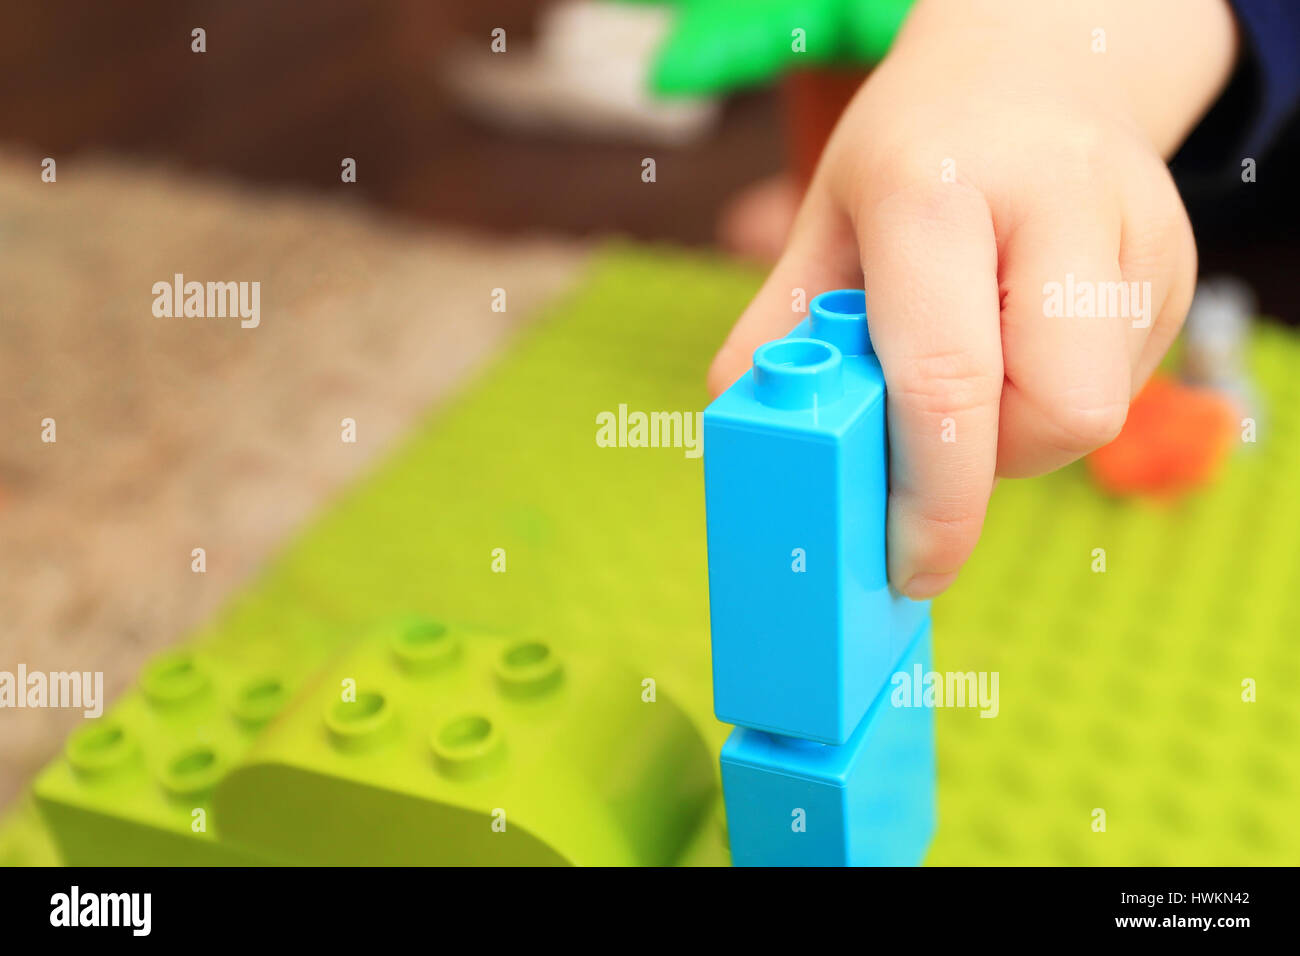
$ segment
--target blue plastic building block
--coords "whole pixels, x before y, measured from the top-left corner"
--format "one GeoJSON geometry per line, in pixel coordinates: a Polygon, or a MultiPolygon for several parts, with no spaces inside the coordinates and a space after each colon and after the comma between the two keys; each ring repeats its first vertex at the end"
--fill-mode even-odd
{"type": "MultiPolygon", "coordinates": [[[[895,696],[886,685],[846,744],[833,746],[736,727],[724,746],[720,758],[733,865],[802,866],[918,865],[924,857],[936,826],[934,709],[926,706],[895,706],[895,696]]],[[[928,625],[917,637],[900,662],[899,670],[910,675],[918,664],[924,673],[931,669],[931,634],[928,625]]]]}
{"type": "Polygon", "coordinates": [[[755,352],[753,367],[704,413],[706,498],[715,713],[721,721],[830,744],[843,744],[855,730],[904,650],[928,620],[928,604],[903,599],[888,586],[885,559],[885,526],[888,485],[884,379],[869,339],[863,291],[843,290],[816,296],[807,319],[786,338],[765,344],[755,352]]]}

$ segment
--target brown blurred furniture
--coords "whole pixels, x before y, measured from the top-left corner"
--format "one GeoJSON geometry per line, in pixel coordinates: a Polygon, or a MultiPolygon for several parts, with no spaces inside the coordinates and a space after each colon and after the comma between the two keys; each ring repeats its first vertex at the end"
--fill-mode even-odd
{"type": "Polygon", "coordinates": [[[773,94],[756,94],[733,102],[719,131],[706,142],[678,149],[654,148],[659,177],[654,189],[643,188],[639,176],[647,146],[511,137],[481,127],[457,113],[440,93],[435,67],[449,44],[481,38],[486,47],[493,26],[506,27],[510,44],[527,42],[537,0],[467,4],[444,0],[315,0],[311,3],[268,4],[260,0],[230,0],[217,4],[185,0],[147,0],[127,5],[88,0],[43,0],[38,4],[10,4],[0,25],[0,71],[23,81],[0,90],[1,137],[63,161],[86,149],[114,149],[151,161],[168,160],[257,182],[337,190],[343,156],[358,160],[358,182],[349,191],[406,215],[511,232],[546,229],[575,233],[610,231],[696,243],[709,242],[720,206],[735,189],[782,168],[781,131],[773,94]],[[207,53],[191,53],[190,30],[199,25],[207,31],[207,53]]]}

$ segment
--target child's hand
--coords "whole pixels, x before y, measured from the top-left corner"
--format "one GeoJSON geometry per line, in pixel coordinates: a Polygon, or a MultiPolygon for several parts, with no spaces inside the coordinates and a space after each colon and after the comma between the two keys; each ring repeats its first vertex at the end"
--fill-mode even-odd
{"type": "Polygon", "coordinates": [[[949,586],[976,543],[996,476],[1034,476],[1057,468],[1114,439],[1124,422],[1130,400],[1157,364],[1184,320],[1196,279],[1196,254],[1190,225],[1162,157],[1173,152],[1226,82],[1236,52],[1235,29],[1225,0],[1120,0],[1082,4],[1028,0],[919,0],[891,55],[862,87],[828,144],[781,259],[722,347],[710,372],[710,388],[719,393],[748,368],[755,347],[790,330],[793,289],[816,292],[865,283],[871,337],[887,378],[891,443],[891,492],[888,529],[890,579],[913,598],[929,597],[949,586]],[[1085,317],[1089,286],[1098,317],[1085,317]],[[1138,295],[1117,297],[1121,281],[1138,295]]]}

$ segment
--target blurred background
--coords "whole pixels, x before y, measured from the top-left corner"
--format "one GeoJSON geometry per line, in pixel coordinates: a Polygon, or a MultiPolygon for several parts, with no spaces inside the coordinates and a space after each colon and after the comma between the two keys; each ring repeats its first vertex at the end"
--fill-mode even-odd
{"type": "MultiPolygon", "coordinates": [[[[195,175],[338,195],[338,156],[356,157],[361,173],[349,194],[403,218],[515,234],[540,231],[585,236],[615,233],[694,244],[714,243],[727,205],[744,189],[786,171],[806,171],[817,137],[870,65],[843,63],[817,71],[802,69],[743,35],[744,20],[733,12],[694,27],[696,33],[725,26],[752,64],[677,75],[671,103],[698,102],[702,110],[665,116],[633,108],[604,55],[577,61],[588,85],[550,74],[539,61],[573,52],[556,48],[556,36],[608,45],[609,59],[633,60],[624,72],[649,72],[672,27],[675,4],[596,4],[511,0],[464,4],[434,0],[383,0],[367,5],[327,0],[302,8],[237,0],[223,5],[145,0],[121,12],[90,1],[57,0],[35,6],[6,2],[0,56],[6,72],[4,138],[9,147],[81,162],[104,154],[169,165],[195,175]],[[626,170],[639,164],[649,145],[674,169],[651,191],[626,188],[626,170]],[[487,63],[494,28],[506,31],[509,55],[487,63]],[[208,33],[207,52],[196,58],[187,38],[200,23],[208,33]],[[578,12],[589,6],[625,8],[604,18],[578,12]],[[811,72],[818,93],[832,91],[815,101],[805,92],[811,72]]],[[[1232,161],[1212,175],[1175,163],[1198,229],[1205,270],[1243,273],[1258,288],[1265,313],[1294,319],[1294,296],[1285,293],[1284,257],[1263,243],[1295,239],[1285,216],[1258,216],[1278,201],[1294,204],[1285,176],[1266,175],[1225,203],[1222,190],[1240,179],[1232,161]]],[[[887,20],[865,42],[864,58],[881,53],[908,3],[881,2],[887,20]]],[[[1204,123],[1197,140],[1221,139],[1240,117],[1221,107],[1204,123]]],[[[1294,134],[1270,151],[1269,166],[1283,170],[1296,155],[1294,134]]],[[[766,3],[750,14],[761,28],[766,3]]],[[[682,57],[701,48],[682,43],[682,57]]]]}
{"type": "MultiPolygon", "coordinates": [[[[732,190],[781,169],[783,158],[778,106],[771,90],[740,96],[706,135],[671,150],[675,167],[691,173],[665,178],[653,193],[626,188],[625,170],[638,167],[651,136],[573,133],[541,116],[525,135],[482,122],[495,114],[489,105],[467,103],[447,74],[451,64],[481,69],[496,28],[506,30],[507,61],[531,57],[548,3],[514,0],[475,4],[389,0],[366,5],[334,0],[309,5],[146,1],[121,12],[90,2],[58,1],[40,5],[6,4],[2,55],[7,77],[5,139],[12,145],[84,161],[92,153],[111,153],[173,164],[195,174],[338,194],[340,156],[354,156],[360,170],[353,196],[405,218],[512,233],[542,230],[570,235],[611,232],[699,243],[710,242],[718,214],[732,190]],[[207,51],[201,58],[190,51],[190,30],[196,25],[207,29],[207,51]]],[[[519,98],[528,91],[510,87],[499,99],[519,98]]]]}
{"type": "MultiPolygon", "coordinates": [[[[671,245],[742,262],[757,282],[839,109],[885,48],[907,4],[879,3],[877,20],[859,27],[857,52],[793,70],[785,30],[773,49],[765,20],[772,5],[667,4],[317,0],[309,4],[141,0],[125,6],[81,0],[0,3],[0,441],[0,670],[22,660],[47,670],[104,670],[110,699],[127,687],[147,657],[201,624],[332,496],[506,345],[542,304],[579,281],[592,255],[608,237],[671,245]],[[199,277],[258,277],[269,288],[262,308],[288,318],[247,334],[235,323],[142,325],[151,283],[179,271],[199,277]],[[332,441],[345,414],[366,422],[366,440],[354,448],[332,441]],[[216,556],[199,582],[184,558],[197,540],[216,556]],[[59,421],[57,453],[34,439],[45,417],[59,421]],[[509,284],[509,311],[488,309],[489,290],[509,284]],[[642,188],[643,159],[656,159],[655,188],[642,188]],[[57,161],[57,181],[42,181],[43,159],[57,161]],[[340,178],[346,158],[355,159],[355,183],[340,178]],[[706,56],[727,35],[734,48],[706,56]]],[[[1258,311],[1285,326],[1297,324],[1295,192],[1286,179],[1297,155],[1295,135],[1277,145],[1253,186],[1242,188],[1237,162],[1174,162],[1197,228],[1203,274],[1233,274],[1253,290],[1258,311]]],[[[79,719],[75,712],[25,710],[0,713],[0,808],[10,805],[79,719]]],[[[1232,92],[1196,134],[1199,144],[1230,141],[1232,92]]],[[[1234,88],[1254,82],[1244,67],[1234,88]]]]}

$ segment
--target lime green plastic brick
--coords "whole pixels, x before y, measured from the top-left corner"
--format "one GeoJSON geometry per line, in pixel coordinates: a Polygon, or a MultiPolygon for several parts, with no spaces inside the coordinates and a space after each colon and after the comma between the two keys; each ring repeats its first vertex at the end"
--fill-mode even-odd
{"type": "MultiPolygon", "coordinates": [[[[444,694],[486,709],[499,695],[491,649],[518,640],[543,640],[578,680],[590,667],[613,676],[607,720],[630,728],[619,708],[640,703],[641,680],[654,678],[659,700],[685,712],[698,742],[668,734],[676,760],[698,745],[715,754],[727,733],[711,711],[702,468],[680,448],[600,448],[593,440],[601,411],[703,409],[707,361],[762,277],[706,257],[620,246],[601,256],[579,288],[550,307],[505,355],[328,510],[191,645],[199,656],[231,667],[230,690],[272,666],[302,683],[283,713],[244,752],[243,765],[285,778],[300,772],[317,790],[286,787],[265,797],[276,814],[308,794],[374,792],[372,807],[452,805],[452,783],[438,772],[429,736],[440,724],[433,705],[403,732],[401,767],[348,772],[324,725],[326,698],[349,665],[344,658],[320,670],[336,649],[380,669],[379,658],[356,643],[385,621],[416,612],[484,629],[483,656],[471,652],[444,694]],[[286,749],[312,734],[310,766],[286,749]],[[505,550],[506,572],[491,571],[497,548],[505,550]]],[[[1300,629],[1300,495],[1300,341],[1294,333],[1262,323],[1252,343],[1252,373],[1259,398],[1259,444],[1241,446],[1215,484],[1175,504],[1106,498],[1077,466],[1041,479],[1000,483],[982,539],[956,587],[933,603],[936,670],[999,672],[999,715],[983,719],[976,708],[937,712],[939,829],[927,862],[938,864],[1300,864],[1300,695],[1295,635],[1300,629]],[[1241,700],[1247,679],[1255,681],[1256,702],[1241,700]],[[1106,550],[1106,571],[1092,571],[1098,548],[1106,550]],[[1106,811],[1106,831],[1092,829],[1098,809],[1106,811]]],[[[135,783],[105,797],[58,760],[38,785],[44,800],[85,812],[80,831],[64,828],[60,843],[81,860],[142,852],[122,835],[127,825],[169,837],[154,854],[192,854],[215,843],[188,833],[188,807],[167,803],[155,767],[195,736],[192,730],[150,732],[135,783]]],[[[213,815],[218,847],[234,831],[267,852],[253,806],[222,803],[239,774],[218,785],[213,815]]],[[[724,823],[712,801],[677,862],[726,863],[724,823]]],[[[565,826],[510,812],[506,822],[567,859],[583,859],[565,826]]],[[[591,743],[556,764],[570,793],[601,746],[591,743]]],[[[369,832],[385,844],[429,836],[401,816],[369,832]]],[[[353,839],[316,807],[303,806],[319,841],[353,839]]],[[[612,762],[606,780],[611,788],[662,787],[612,762]]],[[[514,756],[531,731],[507,715],[502,738],[514,756]]],[[[465,802],[467,825],[482,827],[486,793],[465,802]]],[[[120,706],[149,727],[147,703],[134,692],[120,706]]],[[[536,778],[512,762],[500,766],[505,779],[536,778]]],[[[625,827],[601,821],[608,850],[625,827]]],[[[689,824],[681,819],[662,828],[676,840],[689,824]]],[[[210,710],[213,721],[229,721],[229,705],[210,710]]]]}
{"type": "Polygon", "coordinates": [[[62,859],[30,795],[24,795],[0,823],[0,868],[37,866],[44,867],[61,865],[62,859]]]}
{"type": "Polygon", "coordinates": [[[385,629],[338,664],[273,727],[217,791],[216,803],[224,834],[239,844],[264,847],[280,858],[320,864],[668,865],[677,861],[707,818],[715,797],[714,761],[688,717],[662,693],[650,694],[641,677],[608,654],[598,659],[561,651],[542,638],[501,639],[428,620],[413,620],[385,629]]]}
{"type": "Polygon", "coordinates": [[[304,662],[321,654],[300,653],[291,639],[269,639],[253,645],[230,639],[217,652],[202,646],[174,650],[157,657],[143,671],[136,686],[101,719],[88,722],[69,738],[62,757],[40,774],[34,786],[35,799],[68,865],[218,865],[266,862],[261,853],[235,847],[220,838],[211,800],[217,784],[242,757],[248,746],[288,702],[302,682],[304,662]]]}

